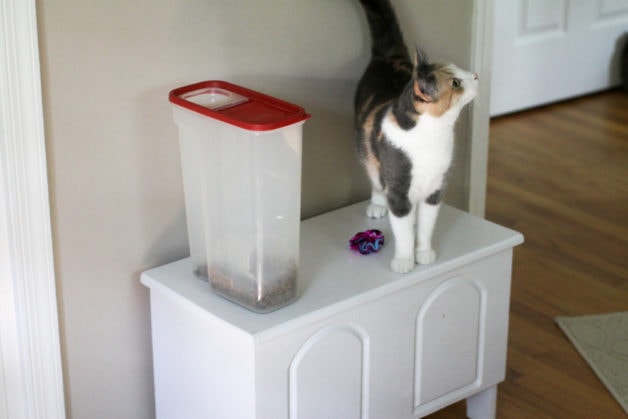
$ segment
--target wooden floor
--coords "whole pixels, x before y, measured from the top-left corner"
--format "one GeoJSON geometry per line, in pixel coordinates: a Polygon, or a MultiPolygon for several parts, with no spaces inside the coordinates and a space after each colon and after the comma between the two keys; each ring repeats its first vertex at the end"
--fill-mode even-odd
{"type": "MultiPolygon", "coordinates": [[[[495,119],[491,123],[486,218],[524,233],[526,242],[514,251],[507,371],[506,381],[499,386],[497,417],[501,418],[627,418],[623,410],[556,326],[553,318],[560,315],[585,315],[628,310],[628,94],[618,91],[611,91],[495,119]]],[[[464,402],[430,416],[434,418],[465,418],[464,402]]]]}

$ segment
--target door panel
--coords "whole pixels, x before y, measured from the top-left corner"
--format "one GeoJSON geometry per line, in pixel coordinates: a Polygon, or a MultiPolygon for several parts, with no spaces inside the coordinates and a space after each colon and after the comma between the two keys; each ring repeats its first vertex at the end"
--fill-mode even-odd
{"type": "Polygon", "coordinates": [[[619,83],[619,74],[617,54],[625,40],[625,34],[628,30],[628,0],[495,0],[493,43],[493,58],[491,92],[491,116],[512,112],[604,89],[619,83]]]}
{"type": "Polygon", "coordinates": [[[479,385],[480,357],[480,347],[483,340],[481,319],[482,307],[485,303],[481,290],[471,281],[459,278],[455,278],[447,281],[433,292],[421,308],[416,321],[415,388],[415,408],[468,386],[479,385]]]}
{"type": "Polygon", "coordinates": [[[365,413],[364,404],[367,400],[365,393],[368,386],[368,374],[365,368],[370,360],[365,358],[365,337],[356,329],[347,325],[334,325],[323,329],[310,338],[300,349],[289,368],[290,385],[289,390],[290,417],[297,419],[337,418],[358,419],[363,418],[365,413]]]}

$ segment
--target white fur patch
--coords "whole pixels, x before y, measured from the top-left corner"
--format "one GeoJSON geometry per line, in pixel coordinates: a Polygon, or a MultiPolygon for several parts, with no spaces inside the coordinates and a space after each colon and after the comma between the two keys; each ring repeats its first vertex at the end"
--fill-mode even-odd
{"type": "Polygon", "coordinates": [[[420,116],[419,121],[414,128],[406,131],[399,127],[396,123],[391,121],[390,113],[384,120],[382,126],[383,131],[389,141],[407,154],[412,163],[412,179],[409,194],[410,201],[415,202],[423,200],[442,186],[444,176],[448,169],[452,159],[454,142],[453,127],[455,119],[446,114],[438,118],[425,114],[420,116]]]}
{"type": "Polygon", "coordinates": [[[477,95],[479,83],[479,78],[477,74],[468,72],[451,63],[448,67],[455,77],[459,79],[463,83],[464,93],[456,105],[455,109],[450,109],[457,113],[455,117],[456,119],[461,109],[472,100],[477,95]]]}

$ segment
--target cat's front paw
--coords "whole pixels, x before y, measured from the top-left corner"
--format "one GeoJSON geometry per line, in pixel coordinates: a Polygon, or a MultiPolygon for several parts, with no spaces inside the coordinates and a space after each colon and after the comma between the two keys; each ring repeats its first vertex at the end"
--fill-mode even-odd
{"type": "Polygon", "coordinates": [[[372,203],[371,202],[367,208],[367,209],[366,213],[369,218],[380,218],[384,217],[387,213],[387,207],[382,205],[372,203]]]}
{"type": "Polygon", "coordinates": [[[422,265],[429,264],[433,263],[436,259],[436,254],[434,250],[433,249],[429,249],[427,250],[417,250],[416,253],[416,263],[422,265]]]}
{"type": "Polygon", "coordinates": [[[395,272],[403,274],[409,272],[413,269],[415,265],[415,261],[411,258],[394,258],[390,264],[390,269],[395,272]]]}

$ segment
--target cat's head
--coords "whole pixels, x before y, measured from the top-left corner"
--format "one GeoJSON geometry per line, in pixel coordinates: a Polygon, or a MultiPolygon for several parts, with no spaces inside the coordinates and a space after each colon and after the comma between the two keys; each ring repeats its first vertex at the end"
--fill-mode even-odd
{"type": "Polygon", "coordinates": [[[435,116],[440,116],[448,113],[457,116],[461,109],[473,99],[477,94],[479,78],[477,74],[468,72],[452,64],[444,64],[430,63],[425,55],[417,47],[415,55],[415,63],[413,73],[413,88],[417,111],[435,116]]]}

